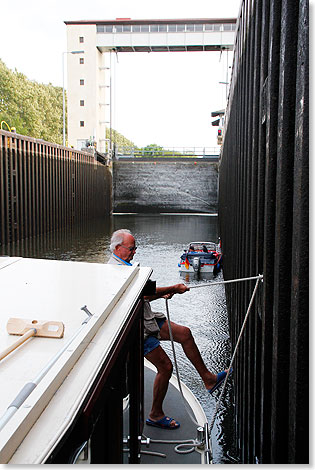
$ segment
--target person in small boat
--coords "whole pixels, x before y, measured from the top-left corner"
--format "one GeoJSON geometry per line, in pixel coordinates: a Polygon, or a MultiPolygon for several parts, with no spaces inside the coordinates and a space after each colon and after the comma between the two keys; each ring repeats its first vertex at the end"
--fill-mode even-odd
{"type": "MultiPolygon", "coordinates": [[[[190,290],[184,283],[163,287],[157,287],[154,295],[144,297],[144,356],[157,368],[157,372],[154,383],[153,390],[153,398],[152,407],[145,424],[162,428],[173,429],[179,428],[180,423],[165,414],[163,410],[163,402],[167,392],[169,381],[171,377],[173,369],[172,362],[160,344],[160,340],[170,340],[168,324],[166,317],[163,313],[152,311],[150,304],[151,301],[162,297],[170,299],[175,294],[182,294],[190,290]]],[[[223,371],[216,375],[207,369],[192,335],[191,331],[188,327],[171,322],[172,333],[174,341],[180,343],[187,357],[194,366],[202,379],[207,390],[212,393],[222,384],[226,377],[227,371],[223,371]]],[[[135,239],[129,230],[125,229],[121,229],[114,232],[111,239],[110,249],[112,254],[108,262],[110,264],[117,264],[131,266],[131,261],[136,251],[135,239]]]]}

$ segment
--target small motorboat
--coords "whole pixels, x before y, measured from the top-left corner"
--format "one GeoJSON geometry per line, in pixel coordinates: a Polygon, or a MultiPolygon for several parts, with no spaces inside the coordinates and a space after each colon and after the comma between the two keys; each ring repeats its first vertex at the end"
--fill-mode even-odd
{"type": "Polygon", "coordinates": [[[218,274],[222,266],[222,254],[220,244],[209,242],[190,242],[187,248],[181,256],[178,266],[180,268],[180,272],[200,274],[201,273],[211,273],[214,275],[218,274]]]}

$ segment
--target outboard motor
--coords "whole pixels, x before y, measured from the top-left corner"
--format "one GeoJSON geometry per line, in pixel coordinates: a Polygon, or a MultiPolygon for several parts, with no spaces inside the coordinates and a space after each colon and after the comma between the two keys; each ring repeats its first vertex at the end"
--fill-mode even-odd
{"type": "Polygon", "coordinates": [[[200,257],[194,257],[193,260],[193,266],[194,272],[199,272],[200,270],[200,257]]]}

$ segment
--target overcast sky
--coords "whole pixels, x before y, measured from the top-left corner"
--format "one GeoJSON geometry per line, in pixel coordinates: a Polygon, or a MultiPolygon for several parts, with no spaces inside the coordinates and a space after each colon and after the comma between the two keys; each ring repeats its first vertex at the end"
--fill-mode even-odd
{"type": "MultiPolygon", "coordinates": [[[[227,53],[220,54],[215,52],[180,52],[176,53],[120,53],[115,61],[115,107],[113,115],[113,127],[139,146],[155,143],[167,147],[200,146],[216,146],[216,136],[217,128],[211,126],[211,112],[225,106],[226,87],[218,82],[226,80],[227,64],[227,53]]],[[[28,78],[39,82],[62,86],[62,52],[67,51],[65,20],[100,20],[128,17],[132,19],[213,18],[231,18],[239,16],[240,0],[161,0],[154,2],[147,0],[92,0],[83,2],[79,0],[16,0],[12,2],[1,2],[0,57],[9,68],[24,73],[28,78]]],[[[230,51],[228,59],[231,65],[233,55],[230,51]]]]}

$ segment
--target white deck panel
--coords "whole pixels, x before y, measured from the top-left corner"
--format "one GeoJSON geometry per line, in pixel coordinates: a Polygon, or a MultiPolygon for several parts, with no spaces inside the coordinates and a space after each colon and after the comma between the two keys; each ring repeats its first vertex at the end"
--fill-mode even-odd
{"type": "Polygon", "coordinates": [[[16,463],[25,464],[42,463],[49,454],[75,417],[76,411],[84,399],[89,386],[94,379],[152,271],[151,268],[130,267],[90,263],[38,260],[22,258],[2,258],[0,262],[1,307],[0,312],[0,342],[2,351],[19,337],[6,334],[6,325],[8,318],[13,317],[63,321],[65,328],[64,338],[60,339],[33,337],[0,362],[1,381],[0,396],[0,417],[27,382],[31,382],[39,373],[53,356],[60,351],[78,329],[87,316],[81,309],[85,304],[94,316],[81,331],[78,337],[74,340],[0,433],[0,463],[16,463]]]}

